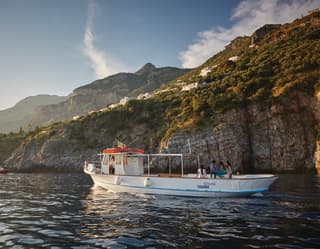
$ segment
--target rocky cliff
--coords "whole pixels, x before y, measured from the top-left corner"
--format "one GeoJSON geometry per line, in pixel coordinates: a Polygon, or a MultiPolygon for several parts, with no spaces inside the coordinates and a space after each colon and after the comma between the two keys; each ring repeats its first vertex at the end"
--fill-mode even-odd
{"type": "Polygon", "coordinates": [[[239,171],[246,172],[313,172],[315,168],[315,162],[319,163],[319,143],[315,126],[320,123],[317,106],[320,102],[316,99],[300,93],[295,93],[280,99],[272,104],[271,109],[259,104],[253,104],[246,107],[240,107],[215,116],[215,122],[208,126],[200,128],[184,128],[176,129],[168,139],[164,139],[167,128],[165,122],[173,122],[174,117],[170,120],[165,119],[168,106],[166,105],[155,113],[150,109],[130,103],[127,107],[112,113],[93,114],[80,121],[73,121],[66,124],[58,124],[48,130],[44,129],[36,134],[30,135],[11,156],[6,162],[6,167],[21,171],[82,171],[83,161],[97,159],[95,155],[114,142],[115,137],[120,138],[129,145],[133,141],[131,145],[143,148],[149,152],[183,153],[185,157],[186,172],[194,172],[197,165],[197,154],[202,164],[208,165],[210,160],[230,160],[239,171]],[[153,124],[145,121],[149,119],[155,120],[153,124]],[[160,145],[159,135],[163,139],[160,145]]]}
{"type": "Polygon", "coordinates": [[[135,146],[148,149],[146,146],[152,137],[156,142],[156,135],[151,126],[146,124],[137,113],[144,115],[146,119],[150,117],[157,121],[158,113],[145,112],[142,106],[135,106],[133,102],[129,109],[123,108],[109,112],[94,113],[85,117],[81,120],[72,121],[65,123],[57,123],[49,127],[45,127],[37,132],[29,133],[20,145],[5,162],[5,167],[13,170],[22,172],[41,171],[58,171],[62,172],[77,171],[82,171],[83,164],[85,160],[97,160],[97,153],[99,153],[104,149],[106,145],[112,145],[115,137],[122,139],[126,142],[133,141],[135,146]]]}
{"type": "Polygon", "coordinates": [[[254,172],[258,171],[271,172],[299,172],[314,171],[315,167],[314,160],[320,160],[319,153],[319,141],[318,144],[318,153],[315,157],[317,133],[315,129],[316,124],[320,124],[320,117],[317,113],[315,106],[320,104],[315,98],[311,98],[305,94],[295,93],[272,103],[271,108],[258,104],[254,104],[244,108],[237,108],[216,116],[216,120],[214,126],[203,129],[185,130],[186,129],[178,130],[163,146],[164,150],[173,153],[177,153],[182,152],[188,155],[190,148],[192,154],[200,155],[202,163],[209,165],[209,160],[213,159],[226,161],[229,160],[237,167],[246,172],[254,172]]]}
{"type": "MultiPolygon", "coordinates": [[[[314,158],[315,167],[319,175],[320,173],[320,122],[318,122],[316,126],[316,129],[318,134],[317,138],[316,147],[314,158]]],[[[320,120],[320,89],[317,89],[315,97],[316,97],[315,106],[314,104],[315,115],[318,121],[320,120]]]]}

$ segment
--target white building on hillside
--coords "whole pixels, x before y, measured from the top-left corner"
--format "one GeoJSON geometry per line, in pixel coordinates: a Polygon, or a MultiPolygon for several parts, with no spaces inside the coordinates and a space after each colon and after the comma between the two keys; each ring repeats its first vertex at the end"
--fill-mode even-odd
{"type": "Polygon", "coordinates": [[[188,84],[182,87],[181,91],[188,91],[194,88],[198,88],[199,87],[199,83],[197,82],[193,82],[195,83],[188,84]]]}
{"type": "Polygon", "coordinates": [[[149,93],[143,93],[137,96],[138,101],[139,100],[152,98],[153,96],[153,94],[149,93]]]}
{"type": "Polygon", "coordinates": [[[108,108],[107,107],[99,109],[99,112],[103,112],[108,110],[108,108]]]}
{"type": "Polygon", "coordinates": [[[235,62],[239,60],[239,56],[234,56],[232,57],[231,57],[227,60],[235,62]]]}
{"type": "Polygon", "coordinates": [[[120,103],[113,103],[115,104],[111,104],[107,107],[111,109],[118,107],[119,105],[120,107],[120,103]]]}
{"type": "Polygon", "coordinates": [[[207,74],[211,72],[212,71],[210,67],[206,67],[202,69],[199,75],[200,76],[204,77],[208,75],[207,74]]]}
{"type": "Polygon", "coordinates": [[[122,98],[119,103],[121,105],[125,105],[130,99],[130,98],[126,96],[127,97],[122,98]]]}

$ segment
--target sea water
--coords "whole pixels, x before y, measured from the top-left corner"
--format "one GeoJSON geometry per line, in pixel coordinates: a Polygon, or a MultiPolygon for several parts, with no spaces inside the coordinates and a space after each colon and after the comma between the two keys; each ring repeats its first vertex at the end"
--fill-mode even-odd
{"type": "Polygon", "coordinates": [[[320,177],[309,175],[282,175],[272,186],[269,192],[248,198],[193,198],[151,195],[117,194],[94,186],[90,178],[83,174],[15,174],[0,175],[0,248],[26,249],[35,248],[49,248],[53,249],[66,248],[172,248],[320,248],[320,177]]]}

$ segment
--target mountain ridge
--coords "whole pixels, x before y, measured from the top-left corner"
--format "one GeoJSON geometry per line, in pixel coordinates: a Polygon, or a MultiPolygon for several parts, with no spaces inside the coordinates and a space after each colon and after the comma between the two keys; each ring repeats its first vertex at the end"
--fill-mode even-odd
{"type": "Polygon", "coordinates": [[[32,122],[30,116],[35,112],[42,106],[46,105],[49,103],[55,104],[63,101],[68,97],[55,95],[39,94],[41,95],[30,96],[23,99],[14,105],[15,106],[0,111],[0,132],[4,133],[13,131],[17,131],[21,128],[26,128],[32,122]]]}
{"type": "Polygon", "coordinates": [[[56,105],[51,105],[43,107],[32,118],[33,123],[38,124],[46,124],[63,120],[70,119],[74,116],[83,115],[93,110],[98,110],[105,107],[110,104],[117,103],[124,97],[135,97],[142,93],[156,89],[162,84],[170,81],[184,74],[190,70],[170,67],[157,68],[150,63],[148,63],[135,73],[120,73],[106,77],[106,78],[94,81],[92,83],[76,88],[68,99],[65,101],[56,105]]]}
{"type": "MultiPolygon", "coordinates": [[[[53,101],[47,100],[42,102],[36,108],[28,109],[28,105],[17,103],[18,106],[13,109],[7,110],[3,112],[0,111],[0,132],[8,132],[17,131],[20,127],[24,129],[31,126],[33,127],[45,125],[63,120],[72,119],[73,116],[84,115],[90,111],[94,110],[98,110],[105,107],[110,104],[117,103],[124,97],[135,97],[142,93],[152,91],[157,88],[162,84],[168,82],[181,75],[189,71],[189,69],[181,69],[173,67],[166,67],[156,68],[152,63],[147,63],[135,73],[118,73],[76,88],[71,95],[62,98],[57,101],[53,101]],[[7,115],[19,109],[19,114],[15,115],[7,115]],[[24,114],[22,111],[22,107],[27,109],[24,114]]],[[[27,98],[21,101],[27,101],[27,98]]]]}

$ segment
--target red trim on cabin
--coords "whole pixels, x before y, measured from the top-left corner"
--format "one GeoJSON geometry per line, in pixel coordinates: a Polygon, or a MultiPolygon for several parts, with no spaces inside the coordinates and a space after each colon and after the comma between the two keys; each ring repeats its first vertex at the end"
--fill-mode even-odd
{"type": "Polygon", "coordinates": [[[142,154],[144,154],[144,150],[143,149],[135,148],[108,148],[104,150],[103,153],[106,154],[120,153],[127,152],[132,152],[142,154]]]}

